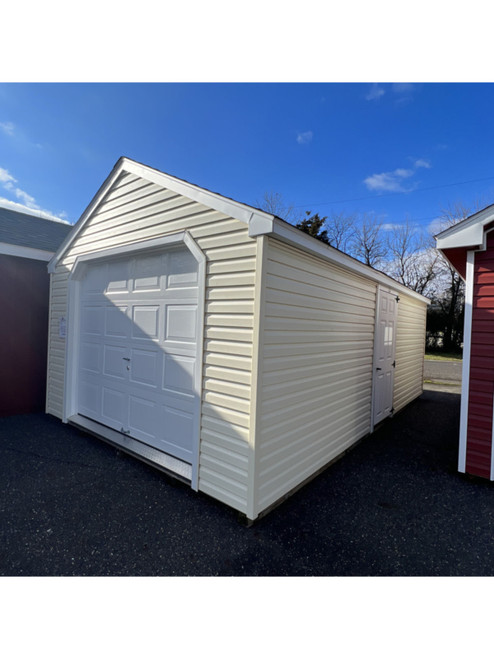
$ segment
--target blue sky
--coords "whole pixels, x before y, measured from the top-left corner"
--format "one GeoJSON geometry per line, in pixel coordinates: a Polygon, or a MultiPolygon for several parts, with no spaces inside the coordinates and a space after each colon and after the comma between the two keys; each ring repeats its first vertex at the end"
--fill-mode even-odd
{"type": "Polygon", "coordinates": [[[494,127],[491,110],[494,100],[494,84],[454,83],[260,83],[188,83],[84,84],[4,83],[0,85],[0,198],[38,208],[75,223],[121,154],[253,206],[268,192],[280,193],[288,204],[325,215],[335,212],[374,214],[387,224],[400,224],[407,218],[426,228],[448,205],[458,202],[468,205],[494,203],[494,127]]]}

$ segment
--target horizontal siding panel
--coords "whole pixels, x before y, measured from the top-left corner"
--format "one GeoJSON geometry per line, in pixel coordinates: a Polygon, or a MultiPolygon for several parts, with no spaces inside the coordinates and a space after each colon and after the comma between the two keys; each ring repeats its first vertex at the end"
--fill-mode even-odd
{"type": "Polygon", "coordinates": [[[223,341],[211,339],[205,339],[204,344],[205,350],[212,353],[220,353],[237,356],[237,355],[249,357],[252,355],[252,343],[236,341],[223,341]]]}
{"type": "MultiPolygon", "coordinates": [[[[260,475],[268,477],[276,472],[278,468],[284,465],[291,469],[304,460],[308,459],[312,454],[320,449],[324,449],[330,454],[339,441],[339,436],[332,436],[330,441],[322,434],[316,430],[304,437],[305,441],[301,442],[298,438],[292,438],[292,441],[280,443],[275,447],[271,447],[271,451],[260,457],[260,475]]],[[[357,413],[353,410],[341,413],[341,419],[340,428],[345,428],[347,424],[352,427],[360,427],[368,434],[370,425],[369,427],[365,412],[370,410],[370,399],[368,408],[360,409],[357,413]]]]}
{"type": "Polygon", "coordinates": [[[216,339],[224,341],[233,341],[246,342],[252,345],[253,335],[253,330],[249,329],[225,327],[206,326],[205,331],[205,337],[209,339],[216,339]]]}
{"type": "Polygon", "coordinates": [[[423,363],[425,346],[426,304],[400,294],[400,300],[397,306],[398,313],[396,335],[396,350],[395,354],[396,366],[394,376],[393,408],[396,412],[404,407],[413,400],[422,394],[423,388],[423,363]]]}
{"type": "MultiPolygon", "coordinates": [[[[269,344],[265,346],[264,353],[266,360],[277,357],[285,357],[289,359],[298,355],[311,355],[324,353],[331,350],[331,343],[326,342],[296,343],[291,343],[283,344],[279,341],[278,344],[269,344]]],[[[333,358],[336,363],[340,360],[336,353],[339,351],[334,351],[334,356],[333,358]]],[[[360,360],[350,360],[356,364],[360,360]]],[[[348,368],[351,365],[347,363],[348,368]]]]}
{"type": "Polygon", "coordinates": [[[342,322],[358,325],[363,324],[367,326],[371,325],[373,327],[370,316],[365,313],[362,315],[349,312],[339,312],[326,309],[321,309],[317,306],[313,307],[294,306],[294,305],[270,303],[266,303],[266,314],[269,316],[311,320],[323,320],[329,323],[342,322]]]}
{"type": "Polygon", "coordinates": [[[219,404],[203,403],[202,408],[203,417],[207,417],[213,419],[215,419],[232,424],[232,426],[238,426],[246,428],[249,428],[250,423],[249,414],[229,409],[228,409],[219,404]]]}
{"type": "Polygon", "coordinates": [[[247,445],[249,434],[248,429],[241,426],[237,426],[229,420],[224,419],[220,416],[214,417],[203,414],[201,421],[202,426],[201,433],[205,430],[223,435],[226,435],[232,438],[243,442],[247,445]]]}
{"type": "Polygon", "coordinates": [[[324,285],[329,280],[335,282],[332,286],[334,290],[340,283],[349,290],[358,289],[372,295],[375,290],[375,284],[358,275],[350,272],[334,264],[329,264],[325,261],[317,257],[308,255],[298,250],[296,262],[292,258],[293,248],[278,243],[270,247],[269,262],[269,273],[278,275],[296,281],[303,281],[310,285],[324,285]]]}
{"type": "Polygon", "coordinates": [[[251,372],[252,364],[251,358],[228,354],[223,354],[208,352],[206,352],[204,359],[205,365],[210,365],[223,367],[251,372]]]}
{"type": "MultiPolygon", "coordinates": [[[[210,276],[221,274],[225,274],[250,271],[254,272],[255,268],[255,257],[245,257],[243,258],[238,258],[234,260],[209,261],[207,265],[207,274],[210,276]]],[[[211,282],[210,285],[214,285],[211,282]]],[[[210,283],[211,279],[209,279],[210,283]]]]}
{"type": "Polygon", "coordinates": [[[206,238],[196,238],[199,246],[203,251],[211,250],[215,248],[222,248],[226,245],[230,246],[239,245],[244,246],[246,241],[248,238],[248,230],[237,230],[237,231],[206,238]]]}
{"type": "Polygon", "coordinates": [[[203,400],[207,403],[223,408],[226,410],[231,410],[241,412],[248,415],[250,411],[250,401],[244,398],[212,390],[206,389],[203,393],[203,400]]]}
{"type": "Polygon", "coordinates": [[[209,464],[204,465],[204,456],[200,457],[200,490],[204,491],[204,481],[229,494],[235,496],[239,500],[246,500],[247,494],[247,488],[245,484],[240,481],[235,473],[232,477],[222,473],[221,467],[217,464],[213,466],[209,464]]]}
{"type": "MultiPolygon", "coordinates": [[[[298,387],[304,387],[322,381],[326,382],[328,378],[328,366],[322,362],[311,367],[306,376],[300,373],[300,368],[288,369],[281,369],[269,372],[265,372],[263,377],[264,387],[263,391],[267,398],[273,397],[277,391],[281,393],[288,390],[294,390],[298,387]]],[[[363,379],[369,375],[369,362],[364,362],[359,368],[352,368],[350,372],[343,363],[338,369],[334,368],[330,368],[330,373],[331,381],[343,382],[347,378],[363,379]]]]}
{"type": "MultiPolygon", "coordinates": [[[[267,283],[267,299],[269,300],[271,295],[276,294],[279,296],[283,293],[288,294],[295,299],[299,296],[306,297],[308,286],[304,282],[285,279],[279,276],[267,275],[266,279],[267,283]]],[[[328,303],[341,303],[346,306],[349,302],[349,295],[350,287],[346,288],[344,284],[341,284],[341,288],[335,289],[333,281],[333,287],[310,286],[311,297],[321,301],[319,303],[326,307],[328,303]]],[[[364,308],[374,309],[374,305],[372,299],[367,291],[361,291],[361,295],[354,297],[358,302],[357,306],[364,308]]]]}
{"type": "Polygon", "coordinates": [[[205,314],[205,325],[216,328],[221,327],[253,328],[253,315],[247,314],[220,313],[218,314],[205,314]]]}
{"type": "Polygon", "coordinates": [[[260,428],[256,435],[256,449],[259,453],[259,469],[256,481],[259,511],[277,500],[348,447],[370,432],[370,411],[375,314],[376,285],[360,277],[269,239],[268,248],[261,377],[260,428]]]}
{"type": "Polygon", "coordinates": [[[206,381],[210,379],[215,379],[225,384],[235,386],[236,383],[248,385],[249,396],[250,394],[251,375],[250,371],[243,371],[230,368],[213,366],[206,363],[203,370],[206,381]]]}
{"type": "Polygon", "coordinates": [[[266,419],[268,418],[269,408],[281,405],[289,405],[292,397],[294,402],[301,402],[308,399],[315,398],[323,390],[327,395],[331,395],[349,387],[353,387],[357,384],[362,383],[362,375],[368,373],[368,365],[359,372],[355,373],[344,372],[336,383],[333,379],[329,379],[327,373],[324,373],[310,377],[297,379],[295,382],[291,381],[277,382],[271,385],[266,385],[263,391],[263,405],[267,411],[266,419]]]}
{"type": "Polygon", "coordinates": [[[208,277],[208,285],[213,291],[215,288],[224,289],[231,287],[248,286],[253,287],[255,284],[255,271],[250,271],[237,272],[222,274],[213,274],[208,277]]]}
{"type": "Polygon", "coordinates": [[[248,243],[213,249],[204,250],[208,259],[221,261],[223,259],[228,260],[235,258],[254,257],[256,253],[256,243],[252,240],[248,243]]]}
{"type": "Polygon", "coordinates": [[[205,443],[201,445],[201,450],[205,451],[208,453],[220,449],[228,453],[235,454],[234,460],[242,459],[245,463],[249,450],[248,445],[244,437],[233,437],[230,435],[208,428],[203,427],[201,431],[201,439],[205,443]]]}
{"type": "Polygon", "coordinates": [[[226,287],[214,287],[216,288],[209,287],[206,292],[206,299],[211,300],[237,300],[246,299],[250,300],[254,299],[254,286],[232,286],[226,287]]]}
{"type": "Polygon", "coordinates": [[[223,483],[219,482],[216,482],[215,471],[200,470],[199,485],[199,489],[200,491],[245,514],[247,513],[246,491],[244,491],[238,496],[223,487],[223,483]]]}
{"type": "Polygon", "coordinates": [[[222,300],[223,301],[207,301],[205,306],[206,314],[227,314],[225,315],[238,314],[249,315],[253,316],[254,309],[254,305],[253,301],[234,301],[230,300],[226,301],[222,300]]]}
{"type": "Polygon", "coordinates": [[[200,459],[201,466],[207,469],[223,476],[233,482],[244,485],[243,491],[246,491],[248,476],[246,467],[247,463],[246,459],[240,456],[238,461],[237,456],[233,455],[226,451],[222,453],[220,449],[214,446],[210,446],[206,444],[202,449],[200,459]]]}
{"type": "Polygon", "coordinates": [[[235,383],[230,381],[226,381],[223,379],[215,379],[205,377],[203,386],[204,390],[235,396],[246,400],[250,402],[250,387],[244,384],[235,383]]]}
{"type": "Polygon", "coordinates": [[[283,474],[271,479],[266,479],[261,488],[259,494],[258,508],[262,510],[279,500],[287,492],[293,489],[298,485],[320,469],[339,456],[368,433],[365,424],[360,425],[352,425],[345,434],[340,435],[338,443],[332,446],[332,450],[328,450],[327,447],[319,447],[318,451],[310,455],[303,463],[299,463],[284,471],[283,474]]]}

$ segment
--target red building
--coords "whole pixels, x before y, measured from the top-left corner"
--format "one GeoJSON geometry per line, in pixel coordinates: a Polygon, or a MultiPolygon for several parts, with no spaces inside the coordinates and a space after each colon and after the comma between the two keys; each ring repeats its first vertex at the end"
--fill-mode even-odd
{"type": "Polygon", "coordinates": [[[438,248],[466,282],[461,412],[459,448],[459,471],[494,480],[494,271],[494,204],[438,234],[436,238],[438,248]]]}
{"type": "Polygon", "coordinates": [[[0,327],[1,362],[0,373],[0,416],[43,411],[45,404],[49,293],[49,279],[47,263],[73,227],[64,223],[0,207],[0,305],[2,320],[0,327]]]}

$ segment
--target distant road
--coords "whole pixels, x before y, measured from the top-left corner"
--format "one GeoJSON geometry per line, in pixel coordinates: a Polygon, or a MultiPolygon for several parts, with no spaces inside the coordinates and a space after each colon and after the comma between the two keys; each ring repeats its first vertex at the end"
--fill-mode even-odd
{"type": "Polygon", "coordinates": [[[457,361],[425,360],[424,365],[424,379],[426,380],[450,383],[461,383],[462,367],[462,361],[457,361]]]}

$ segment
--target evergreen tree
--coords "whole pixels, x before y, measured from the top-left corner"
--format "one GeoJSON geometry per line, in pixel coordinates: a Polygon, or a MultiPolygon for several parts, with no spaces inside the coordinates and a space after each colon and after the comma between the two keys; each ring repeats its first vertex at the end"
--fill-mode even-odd
{"type": "Polygon", "coordinates": [[[306,218],[298,222],[295,226],[304,232],[318,239],[327,244],[331,244],[330,243],[327,231],[324,227],[327,217],[320,217],[318,213],[311,215],[311,211],[306,211],[306,218]]]}

